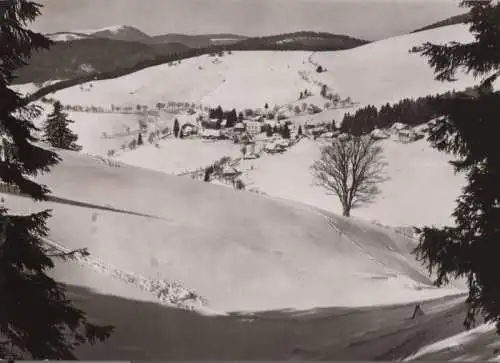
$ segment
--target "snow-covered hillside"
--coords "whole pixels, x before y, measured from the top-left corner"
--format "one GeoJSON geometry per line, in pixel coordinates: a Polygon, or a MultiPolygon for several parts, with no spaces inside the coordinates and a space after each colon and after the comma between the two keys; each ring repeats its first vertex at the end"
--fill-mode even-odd
{"type": "Polygon", "coordinates": [[[117,32],[125,31],[129,27],[125,25],[113,25],[105,27],[94,29],[77,30],[75,33],[78,33],[90,35],[95,33],[107,31],[114,33],[119,33],[117,32]]]}
{"type": "Polygon", "coordinates": [[[58,42],[63,42],[81,39],[83,39],[92,38],[86,34],[82,33],[66,32],[57,32],[59,33],[48,34],[47,37],[53,41],[58,42]]]}
{"type": "Polygon", "coordinates": [[[427,63],[427,58],[408,52],[412,47],[421,45],[426,42],[442,44],[452,41],[463,43],[472,41],[472,36],[468,29],[468,25],[458,24],[387,39],[346,51],[326,53],[316,53],[312,58],[313,62],[327,67],[328,71],[317,75],[316,79],[331,86],[335,90],[342,95],[348,95],[354,100],[363,104],[372,104],[379,106],[387,102],[396,102],[407,97],[416,97],[441,93],[454,89],[460,90],[474,84],[474,78],[470,75],[459,76],[456,83],[440,82],[434,80],[433,70],[427,63]]]}
{"type": "MultiPolygon", "coordinates": [[[[441,83],[434,80],[432,70],[421,56],[407,52],[410,48],[423,42],[468,41],[471,37],[465,25],[454,25],[417,33],[388,39],[347,51],[318,53],[296,52],[237,52],[220,57],[206,56],[185,60],[180,64],[152,67],[117,79],[92,82],[92,87],[74,87],[55,93],[54,97],[69,105],[124,105],[148,104],[153,107],[158,102],[172,100],[189,100],[197,103],[239,107],[281,104],[289,102],[297,104],[296,97],[300,90],[318,86],[303,79],[298,72],[307,69],[309,81],[328,84],[334,92],[362,103],[378,103],[398,100],[403,97],[424,95],[472,85],[472,77],[464,76],[456,83],[441,83]],[[318,63],[328,70],[322,73],[313,72],[318,63]]],[[[382,142],[388,165],[389,180],[382,184],[382,192],[376,203],[354,210],[355,216],[391,225],[447,224],[456,198],[463,183],[463,176],[455,175],[448,164],[449,156],[431,149],[424,140],[408,145],[387,140],[382,142]]],[[[245,172],[243,177],[248,186],[273,196],[306,203],[336,213],[340,212],[339,201],[314,184],[309,168],[319,154],[319,143],[305,140],[284,154],[271,156],[266,155],[256,160],[243,162],[240,166],[245,172]]],[[[118,153],[117,160],[130,164],[168,173],[176,173],[205,166],[224,156],[238,156],[239,146],[226,142],[209,143],[199,140],[168,140],[157,142],[159,148],[148,144],[135,150],[118,153]]],[[[70,112],[70,117],[77,122],[71,126],[78,133],[85,152],[103,155],[138,137],[138,115],[102,114],[70,112]],[[103,137],[104,133],[113,137],[103,137]]],[[[306,115],[292,118],[297,123],[335,119],[339,120],[346,109],[324,111],[316,115],[306,115]]],[[[162,114],[158,119],[160,124],[172,126],[174,115],[162,114]]],[[[321,97],[317,94],[304,101],[321,104],[321,97]]],[[[188,119],[181,115],[177,115],[181,123],[193,121],[196,115],[188,119]]],[[[17,89],[31,91],[32,87],[25,85],[17,89]]]]}
{"type": "MultiPolygon", "coordinates": [[[[452,166],[448,163],[450,156],[431,148],[427,142],[423,140],[408,144],[402,144],[392,138],[380,142],[387,163],[386,174],[388,180],[381,184],[381,193],[373,204],[365,205],[353,210],[352,214],[357,217],[391,226],[429,225],[443,225],[451,223],[451,213],[456,199],[464,182],[464,176],[454,173],[452,166]]],[[[132,165],[170,174],[176,174],[207,166],[225,156],[236,158],[241,156],[241,146],[230,141],[211,142],[200,139],[176,139],[172,137],[156,142],[156,146],[148,143],[136,149],[121,151],[119,147],[138,137],[138,115],[92,114],[71,111],[70,116],[76,122],[70,126],[80,136],[79,143],[84,147],[82,152],[106,156],[109,149],[118,151],[113,159],[132,165]],[[102,137],[105,132],[109,137],[102,137]]],[[[319,159],[321,142],[304,139],[285,153],[276,155],[262,154],[259,159],[241,161],[237,168],[243,172],[242,179],[249,189],[255,189],[268,195],[311,205],[335,213],[341,213],[341,206],[337,197],[328,193],[325,189],[315,184],[310,168],[314,160],[319,159]]],[[[171,125],[171,120],[163,120],[161,124],[171,125]]],[[[263,145],[257,145],[256,149],[260,149],[263,145]]]]}
{"type": "MultiPolygon", "coordinates": [[[[384,224],[394,226],[431,224],[442,225],[451,223],[451,214],[455,200],[464,182],[464,176],[454,174],[452,166],[448,164],[449,156],[434,149],[424,140],[409,144],[402,144],[391,139],[381,141],[387,167],[384,174],[389,179],[380,185],[381,193],[373,204],[362,206],[352,211],[353,215],[370,221],[375,220],[384,224]]],[[[264,155],[256,160],[245,160],[240,168],[247,171],[243,177],[249,188],[255,188],[267,194],[316,206],[335,213],[341,213],[342,209],[337,196],[329,195],[324,188],[317,186],[310,170],[313,161],[319,159],[321,143],[305,139],[283,155],[264,155]]]]}
{"type": "Polygon", "coordinates": [[[171,65],[166,64],[149,68],[116,79],[92,82],[92,92],[85,92],[78,86],[63,90],[54,95],[64,103],[74,103],[77,99],[80,103],[108,106],[112,104],[146,104],[154,107],[157,102],[174,101],[186,101],[232,108],[261,107],[267,102],[272,106],[295,102],[301,90],[310,89],[317,97],[310,101],[322,104],[326,101],[319,96],[321,84],[326,84],[343,98],[349,97],[361,105],[369,103],[379,105],[386,102],[397,101],[404,97],[434,94],[455,88],[460,89],[473,84],[472,76],[461,77],[459,82],[452,84],[435,81],[432,70],[421,55],[408,53],[411,48],[424,42],[469,41],[471,37],[465,25],[455,25],[387,39],[349,50],[343,51],[314,53],[308,52],[284,52],[262,51],[235,52],[217,58],[207,55],[185,60],[179,64],[171,65]],[[316,73],[317,64],[327,69],[326,73],[316,73]]]}
{"type": "Polygon", "coordinates": [[[450,337],[446,339],[424,347],[414,354],[406,358],[405,361],[481,361],[496,362],[500,361],[500,338],[496,333],[494,324],[484,324],[473,329],[450,337]]]}
{"type": "MultiPolygon", "coordinates": [[[[5,196],[7,207],[19,212],[47,207],[54,209],[50,222],[50,239],[70,248],[87,247],[92,256],[119,268],[145,277],[175,281],[195,291],[207,300],[210,307],[217,310],[258,310],[328,306],[358,306],[395,303],[449,294],[458,290],[432,288],[424,270],[410,256],[414,242],[383,228],[353,219],[348,220],[319,211],[309,206],[275,200],[218,186],[132,167],[111,167],[100,160],[64,151],[64,162],[39,179],[51,187],[56,197],[69,200],[62,203],[38,203],[37,207],[28,199],[11,195],[5,196]],[[89,203],[78,207],[73,202],[89,203]],[[114,208],[121,211],[110,211],[105,208],[114,208]]],[[[106,286],[95,287],[100,281],[92,280],[91,286],[105,292],[106,286]]]]}

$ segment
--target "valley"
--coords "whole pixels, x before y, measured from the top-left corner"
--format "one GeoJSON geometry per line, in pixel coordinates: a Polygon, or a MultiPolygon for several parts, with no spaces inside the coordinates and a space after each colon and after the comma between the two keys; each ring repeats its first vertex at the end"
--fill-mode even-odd
{"type": "Polygon", "coordinates": [[[479,326],[479,338],[464,332],[466,281],[456,278],[444,287],[434,287],[435,271],[431,272],[413,254],[419,239],[412,227],[453,225],[453,206],[465,183],[465,175],[453,171],[452,156],[432,148],[427,138],[435,120],[417,113],[396,114],[396,103],[406,98],[415,110],[418,98],[468,89],[477,83],[472,75],[463,73],[452,84],[438,81],[424,58],[408,50],[423,43],[468,42],[473,39],[465,24],[452,24],[372,42],[326,33],[301,32],[267,37],[247,37],[224,33],[190,37],[174,34],[152,37],[134,28],[121,26],[92,31],[78,30],[51,34],[56,51],[38,55],[11,88],[26,97],[64,80],[71,82],[35,97],[32,103],[44,109],[34,121],[39,138],[52,111],[59,101],[81,148],[78,152],[56,148],[42,140],[36,145],[55,151],[62,160],[49,172],[35,178],[52,191],[46,201],[35,202],[4,183],[0,190],[3,206],[18,215],[50,209],[49,234],[44,243],[64,253],[82,248],[89,252],[55,264],[50,276],[68,287],[68,297],[95,322],[114,325],[116,330],[107,342],[78,347],[75,352],[79,359],[252,360],[401,360],[474,358],[494,359],[497,340],[489,326],[479,326]],[[340,198],[320,185],[311,168],[327,146],[356,136],[346,128],[346,117],[373,106],[377,113],[366,136],[381,150],[385,166],[379,192],[373,201],[354,206],[350,216],[344,215],[340,198]],[[67,52],[89,66],[72,69],[50,63],[56,53],[64,59],[67,52]],[[394,111],[386,127],[379,127],[383,106],[394,111]],[[171,57],[170,61],[134,69],[141,62],[155,62],[162,57],[171,57]],[[425,314],[414,319],[410,318],[417,303],[425,314]],[[456,342],[462,339],[451,352],[442,342],[456,342]],[[108,77],[89,79],[95,73],[112,72],[108,77]],[[176,55],[196,49],[186,60],[176,55]],[[197,53],[201,48],[214,46],[216,50],[197,53]],[[478,349],[482,341],[489,349],[478,349]]]}

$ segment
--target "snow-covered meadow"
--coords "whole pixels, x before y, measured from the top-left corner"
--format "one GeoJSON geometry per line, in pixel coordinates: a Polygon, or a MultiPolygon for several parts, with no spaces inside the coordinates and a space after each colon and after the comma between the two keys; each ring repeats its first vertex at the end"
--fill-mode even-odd
{"type": "MultiPolygon", "coordinates": [[[[439,289],[433,288],[425,270],[416,263],[410,253],[416,243],[387,229],[354,219],[349,221],[303,204],[276,200],[219,186],[129,166],[112,167],[96,159],[70,152],[61,152],[64,161],[39,179],[52,189],[55,196],[69,200],[70,204],[49,202],[35,205],[29,199],[10,195],[6,197],[6,207],[22,212],[44,207],[52,208],[54,216],[50,220],[50,239],[70,249],[86,247],[92,256],[118,268],[144,277],[177,282],[197,293],[207,301],[209,307],[218,311],[267,310],[289,308],[306,309],[322,306],[367,306],[411,301],[457,293],[457,288],[439,289]],[[73,205],[74,202],[89,203],[88,207],[73,205]],[[113,208],[121,211],[109,211],[104,208],[113,208]]],[[[82,284],[88,284],[99,291],[106,291],[106,279],[100,287],[99,281],[83,279],[82,284]]]]}

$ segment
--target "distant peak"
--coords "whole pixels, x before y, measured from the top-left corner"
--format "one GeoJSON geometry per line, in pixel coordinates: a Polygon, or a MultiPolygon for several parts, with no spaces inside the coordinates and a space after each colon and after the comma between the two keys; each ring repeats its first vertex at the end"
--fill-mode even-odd
{"type": "Polygon", "coordinates": [[[106,27],[95,29],[91,29],[75,31],[75,33],[91,34],[95,33],[108,31],[109,32],[116,33],[128,30],[140,31],[139,30],[131,26],[127,25],[112,25],[106,27]]]}

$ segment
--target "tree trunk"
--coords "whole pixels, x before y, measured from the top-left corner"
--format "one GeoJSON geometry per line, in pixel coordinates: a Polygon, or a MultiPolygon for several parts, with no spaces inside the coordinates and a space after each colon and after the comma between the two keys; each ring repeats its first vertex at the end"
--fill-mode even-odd
{"type": "Polygon", "coordinates": [[[347,205],[343,205],[343,216],[348,217],[350,217],[350,213],[351,207],[347,205]]]}

